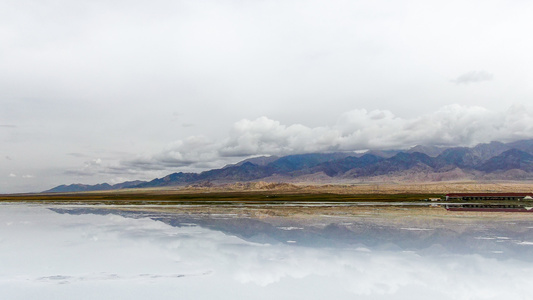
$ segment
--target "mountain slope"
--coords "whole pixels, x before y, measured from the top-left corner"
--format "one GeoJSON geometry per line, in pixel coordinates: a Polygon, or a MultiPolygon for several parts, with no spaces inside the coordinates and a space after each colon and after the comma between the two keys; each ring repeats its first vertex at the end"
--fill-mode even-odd
{"type": "Polygon", "coordinates": [[[516,149],[511,149],[497,156],[491,158],[476,169],[486,172],[505,171],[515,169],[522,170],[528,172],[533,172],[533,155],[516,149]]]}
{"type": "Polygon", "coordinates": [[[384,151],[377,150],[368,152],[362,155],[353,152],[345,153],[314,153],[290,155],[282,157],[258,157],[244,160],[235,164],[198,173],[173,173],[161,178],[157,178],[147,182],[127,182],[116,185],[103,184],[93,185],[74,184],[70,185],[61,185],[45,192],[74,192],[134,188],[160,187],[207,183],[225,183],[253,181],[268,178],[283,180],[288,179],[293,181],[303,177],[307,181],[311,178],[321,178],[325,180],[351,180],[362,177],[373,177],[382,179],[388,176],[403,174],[409,178],[453,178],[450,174],[468,174],[482,178],[496,178],[505,172],[504,179],[521,178],[531,178],[533,174],[533,140],[523,140],[510,143],[493,142],[479,145],[471,148],[465,147],[457,147],[449,148],[417,146],[405,151],[390,150],[384,151]],[[414,150],[426,152],[422,153],[414,150]]]}

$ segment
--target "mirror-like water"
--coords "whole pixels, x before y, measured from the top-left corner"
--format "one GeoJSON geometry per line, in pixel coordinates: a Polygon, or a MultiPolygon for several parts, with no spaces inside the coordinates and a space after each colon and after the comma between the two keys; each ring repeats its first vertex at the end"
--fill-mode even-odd
{"type": "Polygon", "coordinates": [[[533,275],[533,219],[506,220],[424,218],[402,221],[372,218],[318,216],[303,218],[253,218],[232,214],[195,214],[112,210],[99,207],[49,206],[18,204],[1,204],[0,209],[0,299],[312,299],[408,299],[529,299],[533,294],[528,284],[533,275]]]}

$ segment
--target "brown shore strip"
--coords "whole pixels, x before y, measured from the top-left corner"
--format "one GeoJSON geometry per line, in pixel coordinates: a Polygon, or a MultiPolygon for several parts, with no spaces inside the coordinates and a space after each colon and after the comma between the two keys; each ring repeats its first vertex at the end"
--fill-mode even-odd
{"type": "Polygon", "coordinates": [[[174,203],[172,202],[187,203],[213,202],[221,204],[225,202],[282,202],[305,201],[333,202],[356,201],[417,201],[431,197],[444,197],[446,193],[513,192],[533,192],[533,182],[450,182],[411,183],[380,182],[355,184],[329,184],[321,185],[253,182],[226,184],[209,187],[194,186],[157,188],[67,193],[35,193],[0,195],[0,201],[78,202],[90,203],[95,202],[111,203],[140,204],[147,202],[174,203]]]}
{"type": "Polygon", "coordinates": [[[278,182],[280,183],[259,181],[257,182],[242,182],[214,185],[206,187],[201,185],[176,186],[136,189],[126,189],[106,191],[67,193],[35,193],[5,194],[0,196],[33,195],[54,195],[71,194],[118,193],[122,194],[141,193],[152,193],[161,194],[165,193],[178,194],[182,193],[225,192],[254,191],[268,191],[268,190],[291,193],[305,192],[314,193],[330,193],[343,194],[347,193],[376,194],[415,193],[439,193],[443,194],[447,193],[470,192],[474,193],[479,192],[531,192],[533,189],[533,181],[460,181],[416,182],[403,181],[401,182],[371,182],[373,181],[348,184],[336,184],[288,183],[278,182]]]}

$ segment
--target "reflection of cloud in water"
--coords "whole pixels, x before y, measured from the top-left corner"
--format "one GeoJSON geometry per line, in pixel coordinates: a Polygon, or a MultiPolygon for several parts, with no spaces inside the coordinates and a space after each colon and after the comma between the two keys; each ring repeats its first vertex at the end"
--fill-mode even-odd
{"type": "Polygon", "coordinates": [[[533,242],[524,241],[522,242],[517,242],[518,245],[533,245],[533,242]]]}
{"type": "MultiPolygon", "coordinates": [[[[449,232],[400,230],[405,233],[401,238],[416,239],[421,238],[440,242],[424,248],[406,247],[401,243],[387,243],[385,238],[376,242],[339,243],[334,241],[330,247],[317,247],[301,246],[300,240],[295,244],[250,242],[262,235],[266,240],[277,241],[277,231],[287,234],[304,234],[309,241],[314,235],[323,238],[329,233],[336,233],[333,240],[353,236],[349,227],[318,228],[314,231],[303,226],[301,230],[284,230],[276,227],[235,220],[210,221],[199,218],[193,221],[178,217],[173,220],[167,216],[152,214],[150,218],[160,218],[165,222],[155,221],[143,214],[119,215],[112,214],[98,215],[99,211],[68,211],[77,214],[58,214],[41,208],[18,205],[0,205],[0,219],[5,220],[0,226],[0,262],[0,292],[13,298],[58,299],[122,298],[137,299],[237,299],[290,299],[298,298],[319,299],[334,297],[341,299],[382,299],[525,299],[532,295],[528,280],[533,277],[533,266],[531,258],[522,257],[518,260],[509,255],[506,247],[529,249],[533,247],[518,244],[519,234],[475,230],[454,235],[449,232]],[[462,242],[477,241],[472,248],[480,253],[468,253],[445,246],[444,242],[464,238],[462,242]],[[486,254],[485,251],[500,251],[493,248],[498,237],[510,237],[502,244],[503,253],[486,254]],[[237,237],[238,224],[266,230],[262,233],[244,229],[241,237],[237,237]],[[495,240],[476,239],[476,237],[491,237],[495,240]],[[168,226],[174,222],[182,226],[168,226]]],[[[386,228],[381,231],[363,230],[362,234],[386,233],[386,228]]],[[[385,237],[391,239],[399,230],[385,237]]],[[[523,243],[533,240],[522,238],[523,243]]],[[[371,237],[365,237],[364,241],[371,241],[371,237]]],[[[283,235],[284,241],[292,240],[283,235]]],[[[428,245],[427,241],[418,245],[428,245]]]]}
{"type": "Polygon", "coordinates": [[[427,228],[416,228],[410,227],[408,228],[399,228],[402,230],[417,231],[430,231],[435,229],[427,228]]]}
{"type": "Polygon", "coordinates": [[[282,230],[301,230],[304,228],[300,227],[286,226],[288,227],[276,227],[282,230]]]}
{"type": "Polygon", "coordinates": [[[213,272],[209,271],[210,272],[206,272],[198,274],[143,274],[122,276],[117,274],[109,274],[105,273],[97,274],[93,274],[82,276],[74,277],[76,276],[55,275],[36,278],[29,278],[30,281],[36,281],[62,284],[73,283],[77,281],[107,281],[111,280],[118,281],[144,281],[152,279],[169,279],[209,275],[213,272]]]}

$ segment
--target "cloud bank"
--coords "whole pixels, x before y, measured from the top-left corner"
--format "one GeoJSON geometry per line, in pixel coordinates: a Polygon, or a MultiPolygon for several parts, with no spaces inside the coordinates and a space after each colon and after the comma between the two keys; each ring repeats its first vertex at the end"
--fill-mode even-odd
{"type": "Polygon", "coordinates": [[[432,113],[412,118],[402,118],[387,110],[371,110],[361,109],[349,111],[340,115],[335,124],[328,126],[309,127],[301,124],[287,125],[267,117],[261,117],[254,120],[244,119],[235,123],[225,138],[215,139],[204,136],[193,136],[173,143],[159,153],[122,162],[118,168],[133,170],[157,170],[184,167],[200,169],[219,167],[226,163],[247,157],[263,155],[283,155],[320,152],[345,151],[358,151],[372,149],[406,149],[416,145],[451,146],[470,146],[480,143],[494,141],[511,141],[533,137],[533,115],[531,109],[523,106],[513,106],[503,112],[492,111],[482,107],[474,106],[448,105],[432,113]]]}

